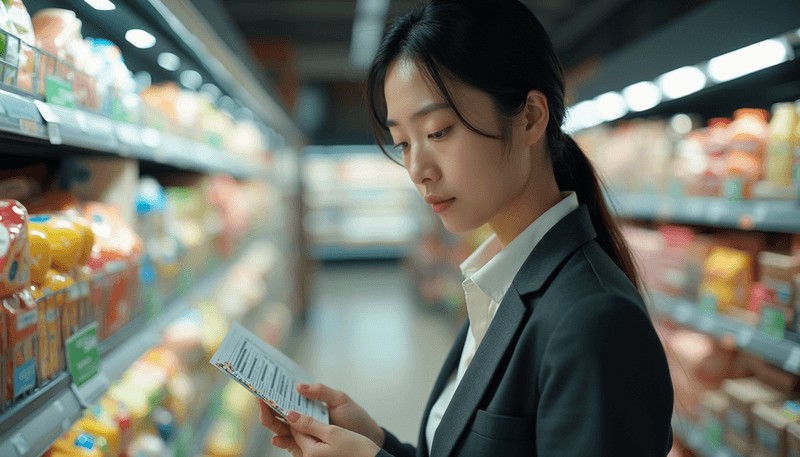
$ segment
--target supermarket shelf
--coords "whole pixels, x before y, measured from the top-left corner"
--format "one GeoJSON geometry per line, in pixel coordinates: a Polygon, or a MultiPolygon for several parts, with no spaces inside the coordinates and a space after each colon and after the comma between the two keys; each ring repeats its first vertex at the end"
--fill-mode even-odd
{"type": "Polygon", "coordinates": [[[694,452],[703,457],[734,457],[734,453],[724,446],[719,446],[718,448],[714,448],[706,442],[705,435],[701,429],[686,419],[673,414],[672,425],[673,433],[682,443],[694,452]]]}
{"type": "Polygon", "coordinates": [[[665,195],[612,192],[607,195],[607,200],[612,204],[620,218],[650,221],[659,221],[725,228],[785,233],[800,233],[800,205],[795,201],[767,200],[751,200],[739,202],[732,202],[721,198],[705,197],[687,197],[675,198],[665,195]]]}
{"type": "Polygon", "coordinates": [[[102,116],[77,109],[64,108],[16,94],[0,88],[0,131],[18,140],[45,140],[54,145],[62,145],[94,152],[158,163],[196,172],[226,173],[239,178],[266,177],[268,173],[265,168],[255,166],[235,157],[231,157],[223,151],[199,142],[189,140],[141,126],[116,122],[102,116]]]}
{"type": "Polygon", "coordinates": [[[75,388],[68,373],[64,373],[43,388],[35,392],[25,400],[0,415],[0,457],[35,457],[40,455],[81,417],[83,408],[95,403],[114,380],[119,379],[126,370],[148,350],[159,343],[162,331],[173,321],[191,308],[196,299],[210,295],[224,278],[226,274],[249,249],[246,245],[240,254],[197,281],[195,286],[184,296],[170,303],[166,310],[145,326],[140,318],[133,321],[119,332],[128,337],[122,342],[114,341],[114,337],[101,344],[99,349],[103,355],[99,372],[92,380],[79,388],[75,388]]]}
{"type": "Polygon", "coordinates": [[[730,334],[735,338],[737,347],[789,372],[800,375],[800,344],[785,339],[781,340],[775,339],[762,333],[759,329],[721,314],[708,314],[701,311],[698,305],[685,300],[667,296],[656,292],[650,292],[653,308],[660,315],[669,317],[677,323],[691,328],[716,338],[721,338],[730,334]]]}
{"type": "Polygon", "coordinates": [[[396,259],[406,257],[410,252],[411,248],[407,245],[373,245],[315,244],[311,249],[314,258],[322,260],[356,260],[379,259],[396,259]]]}

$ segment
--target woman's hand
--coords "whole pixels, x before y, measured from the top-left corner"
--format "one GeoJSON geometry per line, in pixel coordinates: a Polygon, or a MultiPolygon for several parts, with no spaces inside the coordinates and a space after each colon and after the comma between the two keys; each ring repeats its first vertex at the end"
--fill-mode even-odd
{"type": "MultiPolygon", "coordinates": [[[[375,422],[361,407],[350,399],[344,392],[335,390],[321,384],[308,385],[300,384],[296,387],[299,394],[310,399],[320,400],[328,403],[329,415],[331,424],[361,435],[367,437],[379,447],[382,447],[385,438],[383,430],[375,422]]],[[[271,443],[276,446],[291,451],[298,446],[288,424],[275,412],[260,400],[261,415],[260,419],[262,424],[276,434],[271,443]]]]}
{"type": "Polygon", "coordinates": [[[294,441],[287,449],[294,457],[375,457],[380,450],[379,446],[367,437],[334,425],[328,425],[318,421],[309,416],[302,415],[296,412],[290,412],[287,416],[294,441]]]}

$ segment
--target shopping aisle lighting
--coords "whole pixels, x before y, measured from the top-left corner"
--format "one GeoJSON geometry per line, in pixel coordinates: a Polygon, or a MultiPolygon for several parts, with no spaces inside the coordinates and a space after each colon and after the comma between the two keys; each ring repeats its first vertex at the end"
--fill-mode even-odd
{"type": "Polygon", "coordinates": [[[148,49],[153,47],[156,43],[156,38],[151,34],[143,30],[139,29],[131,29],[126,32],[125,36],[126,40],[136,47],[142,49],[148,49]]]}
{"type": "Polygon", "coordinates": [[[573,133],[583,129],[589,128],[598,125],[604,121],[598,115],[599,110],[596,106],[596,102],[592,100],[588,100],[576,104],[567,109],[566,121],[563,129],[568,133],[573,133]]]}
{"type": "Polygon", "coordinates": [[[605,121],[612,121],[620,118],[627,114],[629,110],[624,97],[619,92],[607,92],[595,98],[595,105],[601,119],[605,121]]]}
{"type": "Polygon", "coordinates": [[[725,82],[784,62],[790,59],[790,49],[784,39],[769,39],[711,59],[708,64],[708,73],[715,82],[725,82]]]}
{"type": "Polygon", "coordinates": [[[111,1],[107,0],[85,0],[85,2],[93,8],[97,10],[104,11],[108,11],[113,10],[117,7],[111,1]]]}
{"type": "Polygon", "coordinates": [[[166,70],[171,71],[175,71],[179,69],[181,64],[180,58],[176,55],[172,53],[166,52],[161,52],[157,58],[157,62],[160,66],[166,70]]]}
{"type": "Polygon", "coordinates": [[[658,84],[665,95],[671,99],[675,99],[683,97],[702,90],[706,85],[707,79],[705,75],[699,68],[692,66],[686,66],[666,73],[658,78],[658,84]]]}
{"type": "Polygon", "coordinates": [[[201,86],[202,82],[202,77],[197,71],[191,70],[185,70],[180,74],[179,79],[181,84],[188,89],[195,90],[201,86]]]}
{"type": "Polygon", "coordinates": [[[376,53],[382,37],[385,23],[387,18],[390,0],[357,0],[355,17],[353,25],[350,49],[350,62],[355,66],[359,68],[366,68],[371,62],[376,53]]]}
{"type": "Polygon", "coordinates": [[[648,81],[643,81],[629,86],[622,90],[622,94],[627,104],[631,111],[640,112],[650,109],[658,105],[662,99],[662,95],[661,91],[657,85],[648,81]]]}

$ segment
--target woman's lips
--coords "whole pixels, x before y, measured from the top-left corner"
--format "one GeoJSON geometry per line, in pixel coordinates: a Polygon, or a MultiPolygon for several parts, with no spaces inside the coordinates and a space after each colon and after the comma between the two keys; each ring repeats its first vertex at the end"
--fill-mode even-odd
{"type": "Polygon", "coordinates": [[[434,203],[430,206],[432,206],[433,212],[438,214],[443,212],[447,210],[452,204],[455,200],[455,198],[451,198],[451,199],[437,203],[434,203]]]}

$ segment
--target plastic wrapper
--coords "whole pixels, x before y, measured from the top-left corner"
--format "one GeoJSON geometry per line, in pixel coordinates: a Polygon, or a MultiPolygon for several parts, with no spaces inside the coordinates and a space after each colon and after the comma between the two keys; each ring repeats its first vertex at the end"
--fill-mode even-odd
{"type": "Polygon", "coordinates": [[[17,292],[30,284],[30,271],[31,267],[30,248],[28,237],[28,214],[26,208],[19,202],[15,200],[0,200],[0,298],[17,292]]]}

